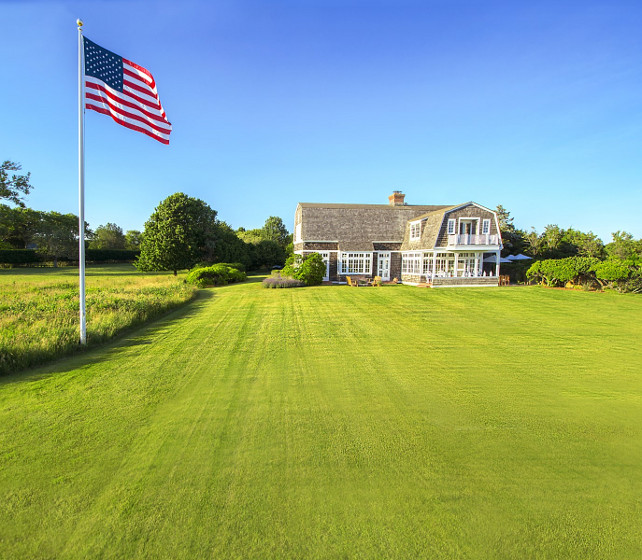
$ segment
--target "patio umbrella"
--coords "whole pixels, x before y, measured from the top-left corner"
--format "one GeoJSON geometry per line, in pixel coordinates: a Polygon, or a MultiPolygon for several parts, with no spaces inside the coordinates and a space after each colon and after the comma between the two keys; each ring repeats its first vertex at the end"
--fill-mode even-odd
{"type": "MultiPolygon", "coordinates": [[[[486,258],[484,258],[484,263],[496,263],[496,255],[494,254],[486,258]]],[[[499,263],[509,263],[513,261],[506,258],[500,257],[499,263]]]]}
{"type": "Polygon", "coordinates": [[[510,262],[514,261],[527,260],[532,260],[532,257],[527,256],[523,254],[519,254],[517,255],[510,255],[506,257],[509,261],[510,262]]]}

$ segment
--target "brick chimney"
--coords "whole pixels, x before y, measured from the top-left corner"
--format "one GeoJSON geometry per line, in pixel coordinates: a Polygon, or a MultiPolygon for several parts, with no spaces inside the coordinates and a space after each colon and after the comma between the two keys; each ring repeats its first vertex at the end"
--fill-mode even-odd
{"type": "Polygon", "coordinates": [[[393,194],[389,196],[389,204],[392,206],[405,205],[404,201],[405,195],[401,191],[395,190],[397,191],[393,191],[393,194]]]}

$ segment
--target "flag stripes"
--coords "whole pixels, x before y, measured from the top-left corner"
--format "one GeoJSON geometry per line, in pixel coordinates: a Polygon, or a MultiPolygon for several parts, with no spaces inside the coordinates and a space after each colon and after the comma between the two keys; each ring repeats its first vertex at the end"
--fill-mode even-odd
{"type": "Polygon", "coordinates": [[[169,144],[169,138],[172,128],[160,101],[153,76],[146,69],[99,46],[85,38],[85,108],[110,116],[117,123],[128,128],[145,134],[165,144],[169,144]]]}

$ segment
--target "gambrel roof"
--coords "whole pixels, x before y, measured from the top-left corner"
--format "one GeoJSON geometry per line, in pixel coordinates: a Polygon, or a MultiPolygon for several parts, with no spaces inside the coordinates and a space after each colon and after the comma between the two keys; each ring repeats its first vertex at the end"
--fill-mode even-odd
{"type": "Polygon", "coordinates": [[[338,242],[340,251],[372,251],[374,242],[402,243],[404,237],[407,223],[417,217],[439,211],[451,207],[438,205],[408,205],[364,204],[298,203],[297,214],[301,212],[301,221],[302,225],[301,238],[307,241],[315,241],[338,242]]]}

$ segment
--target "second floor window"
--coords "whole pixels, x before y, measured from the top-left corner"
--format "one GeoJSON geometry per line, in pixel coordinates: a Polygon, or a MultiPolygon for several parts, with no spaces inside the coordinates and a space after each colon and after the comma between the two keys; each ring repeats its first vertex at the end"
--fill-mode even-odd
{"type": "Polygon", "coordinates": [[[410,224],[410,239],[413,240],[417,240],[420,238],[421,234],[421,222],[415,222],[410,224]]]}
{"type": "Polygon", "coordinates": [[[490,219],[484,219],[482,223],[482,234],[484,234],[485,235],[490,233],[490,219]]]}
{"type": "Polygon", "coordinates": [[[448,235],[452,235],[455,234],[455,226],[456,220],[454,219],[449,219],[448,222],[448,230],[447,228],[448,235]]]}

